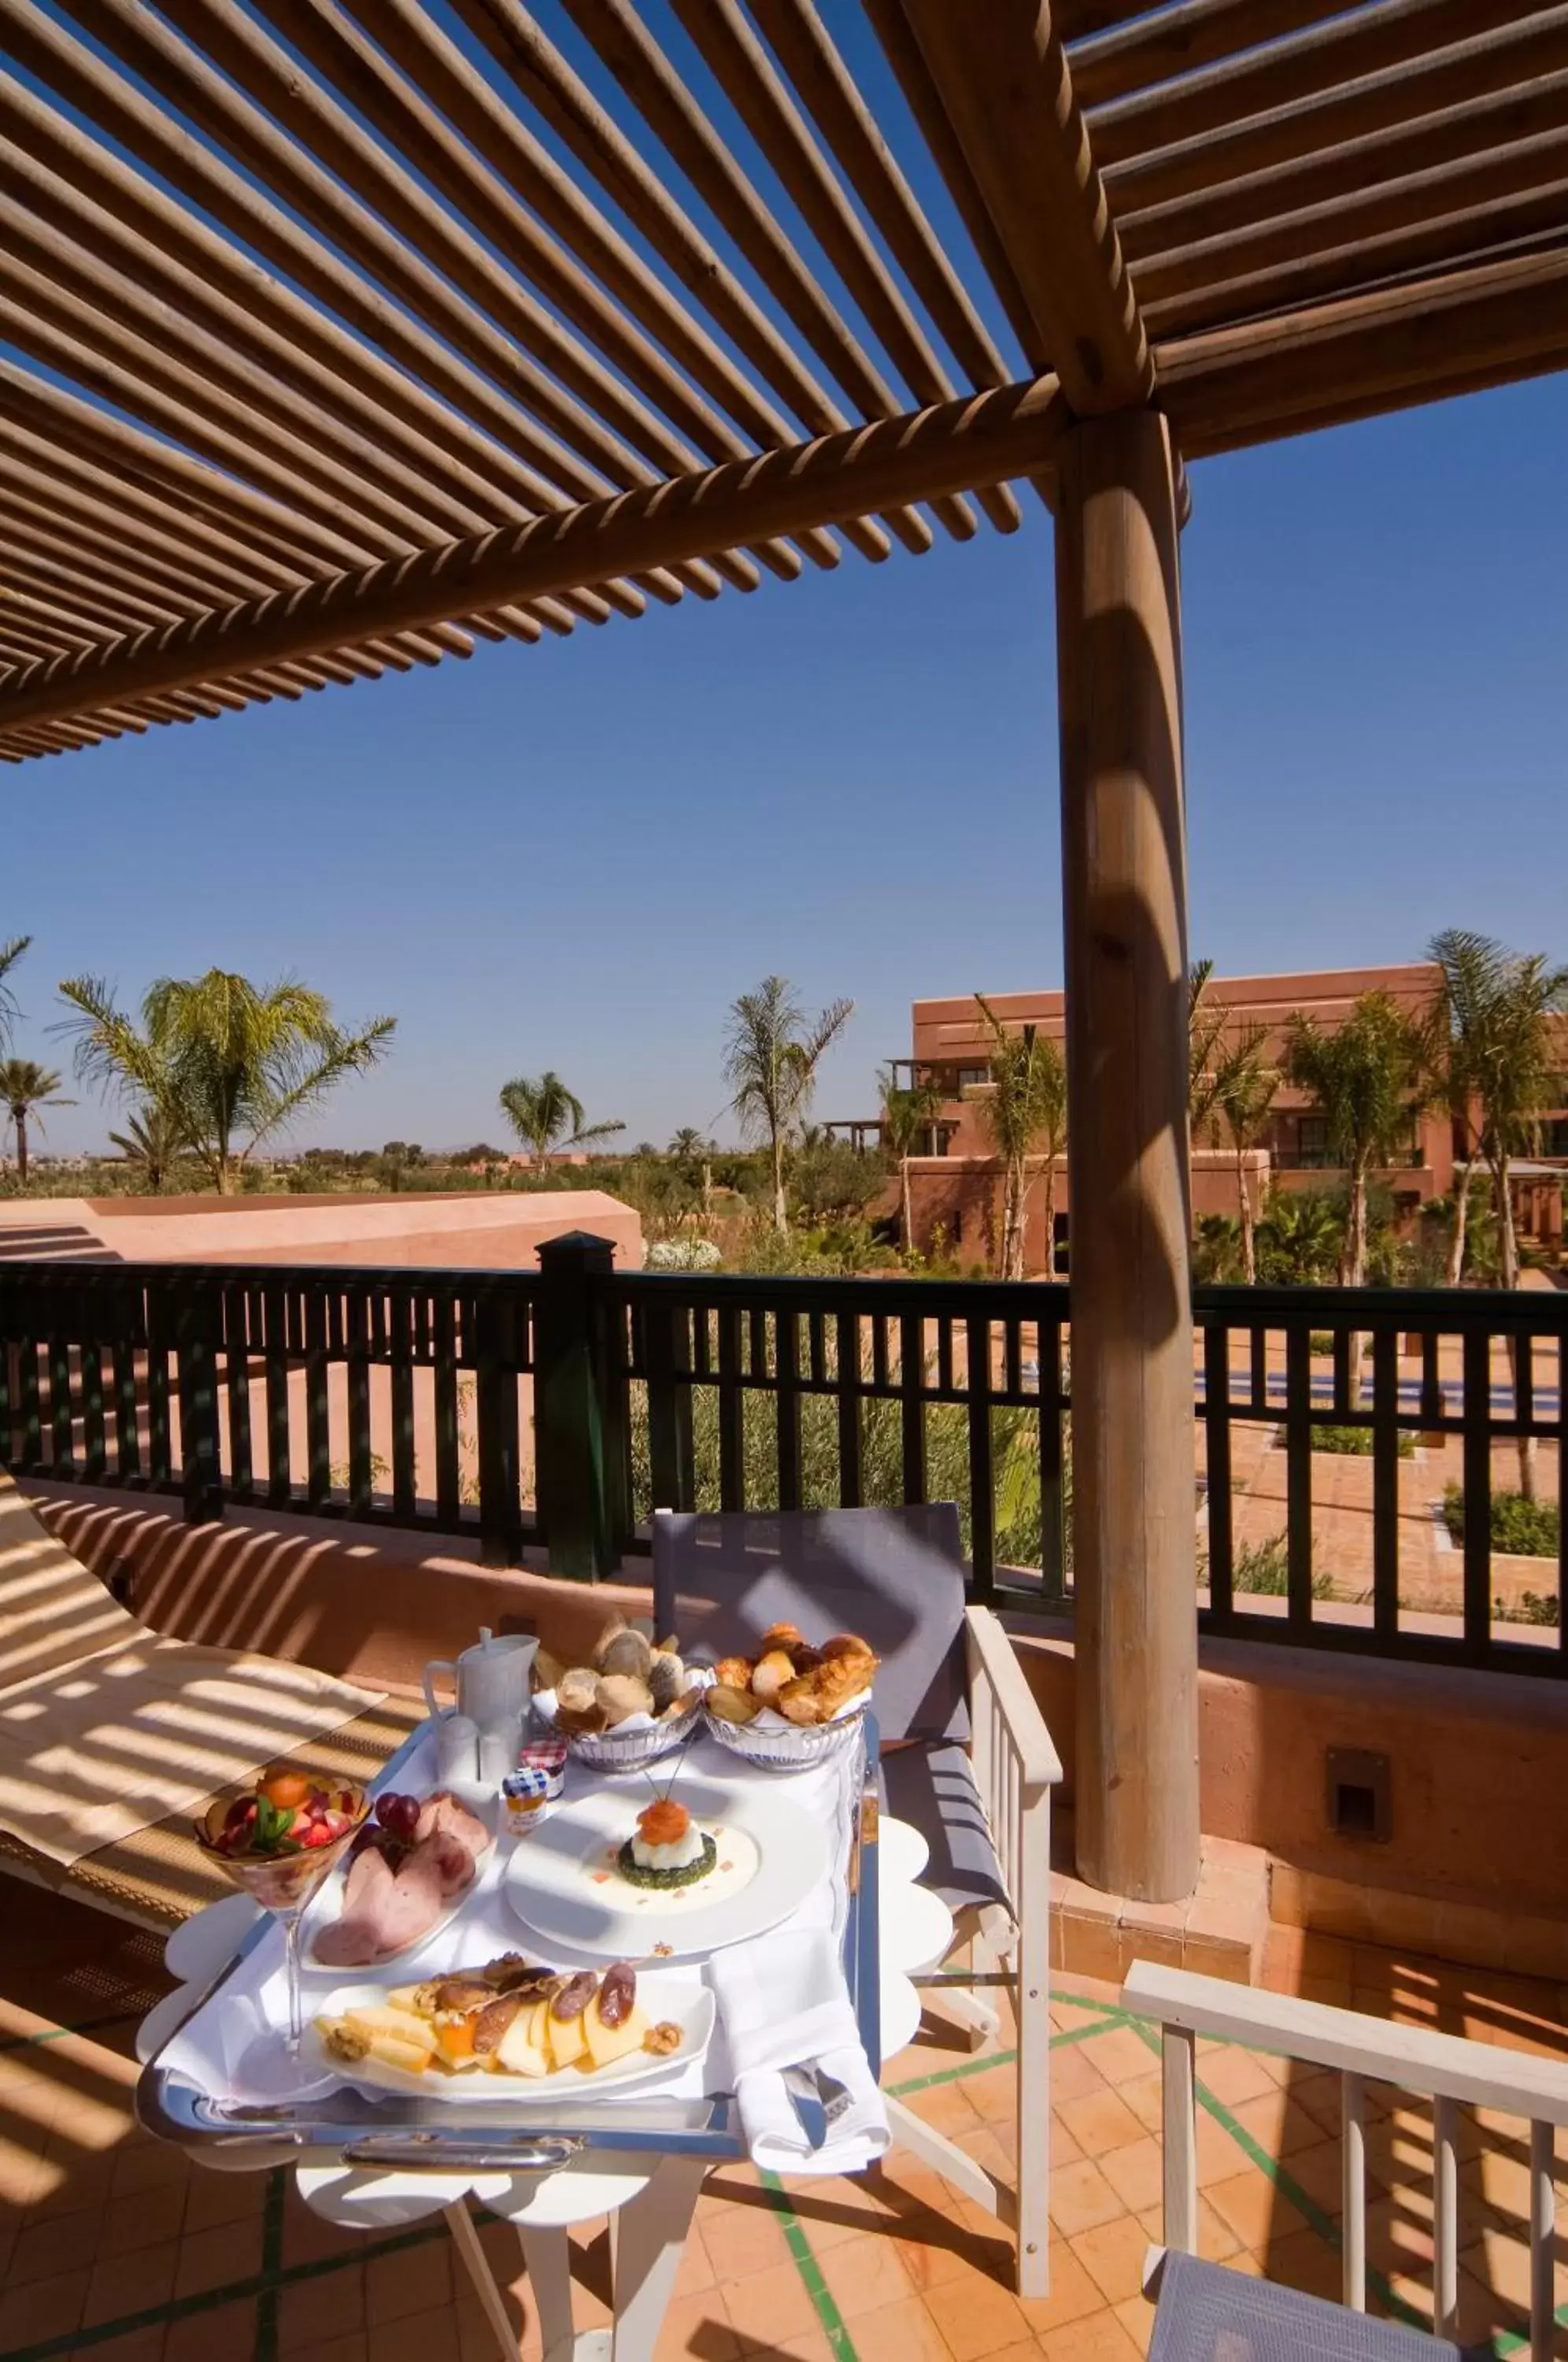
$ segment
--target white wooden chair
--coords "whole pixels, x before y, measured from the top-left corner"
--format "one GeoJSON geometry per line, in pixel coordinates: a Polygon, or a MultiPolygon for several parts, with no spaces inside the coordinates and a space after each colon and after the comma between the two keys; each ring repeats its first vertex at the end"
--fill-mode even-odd
{"type": "Polygon", "coordinates": [[[1554,2350],[1555,2136],[1568,2121],[1568,2063],[1136,1960],[1122,1988],[1123,2006],[1162,2026],[1164,2150],[1164,2247],[1150,2250],[1144,2285],[1154,2291],[1165,2252],[1198,2253],[1196,2037],[1216,2036],[1340,2073],[1342,2086],[1342,2305],[1356,2314],[1366,2310],[1365,2090],[1368,2083],[1386,2085],[1430,2099],[1433,2104],[1433,2325],[1439,2339],[1454,2339],[1458,2300],[1459,2210],[1458,2111],[1464,2104],[1523,2118],[1529,2125],[1530,2362],[1550,2362],[1554,2350]]]}
{"type": "Polygon", "coordinates": [[[956,1507],[944,1503],[918,1507],[701,1517],[659,1513],[653,1521],[656,1620],[709,1659],[745,1650],[767,1624],[789,1617],[812,1635],[845,1628],[864,1634],[883,1660],[875,1691],[887,1810],[920,1829],[932,1851],[921,1882],[954,1913],[953,1963],[914,1982],[938,1986],[977,2044],[999,2029],[994,1991],[1009,1990],[1015,2009],[1018,2159],[1013,2181],[1004,2181],[894,2098],[888,2104],[896,2139],[957,2190],[1017,2231],[1019,2293],[1040,2297],[1048,2288],[1050,1793],[1063,1774],[1047,1729],[1003,1628],[988,1610],[966,1606],[956,1507]]]}

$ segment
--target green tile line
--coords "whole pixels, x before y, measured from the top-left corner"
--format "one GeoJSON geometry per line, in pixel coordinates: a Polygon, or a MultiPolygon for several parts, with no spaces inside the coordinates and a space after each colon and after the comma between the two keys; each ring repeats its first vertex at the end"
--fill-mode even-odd
{"type": "MultiPolygon", "coordinates": [[[[990,2053],[975,2055],[947,2067],[886,2088],[887,2096],[901,2099],[919,2092],[979,2074],[994,2067],[1016,2064],[1017,2049],[1008,2048],[990,2053]]],[[[1077,2004],[1099,2007],[1107,2013],[1101,2020],[1054,2032],[1048,2047],[1054,2051],[1115,2030],[1130,2022],[1125,2013],[1102,2003],[1077,2004]]]]}
{"type": "Polygon", "coordinates": [[[279,2167],[268,2172],[263,2198],[260,2275],[266,2283],[258,2300],[257,2324],[251,2362],[277,2362],[279,2337],[279,2293],[276,2280],[282,2265],[286,2188],[285,2169],[279,2167]]]}
{"type": "Polygon", "coordinates": [[[145,2012],[120,2011],[70,2025],[52,2025],[31,2034],[0,2036],[0,2055],[47,2045],[75,2036],[89,2036],[116,2025],[139,2022],[145,2012]]]}
{"type": "Polygon", "coordinates": [[[802,2227],[793,2211],[779,2177],[768,2170],[760,2175],[762,2185],[771,2198],[791,2257],[836,2362],[857,2362],[856,2348],[802,2227]]]}
{"type": "Polygon", "coordinates": [[[449,2236],[444,2219],[433,2224],[414,2227],[363,2245],[348,2253],[281,2267],[270,2284],[260,2271],[239,2280],[105,2323],[78,2327],[28,2345],[7,2350],[0,2362],[57,2362],[60,2356],[78,2353],[138,2331],[190,2318],[239,2301],[302,2282],[328,2276],[343,2268],[449,2236]]]}

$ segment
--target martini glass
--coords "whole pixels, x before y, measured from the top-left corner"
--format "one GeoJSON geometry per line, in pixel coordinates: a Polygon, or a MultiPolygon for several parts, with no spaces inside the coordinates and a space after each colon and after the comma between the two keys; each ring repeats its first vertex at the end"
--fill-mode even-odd
{"type": "Polygon", "coordinates": [[[237,1887],[280,1921],[284,1938],[288,2005],[287,2065],[292,2070],[299,2061],[304,2032],[299,1923],[306,1905],[348,1851],[370,1814],[370,1801],[364,1788],[354,1783],[335,1781],[322,1783],[333,1810],[348,1816],[348,1825],[338,1835],[318,1845],[292,1847],[286,1832],[277,1851],[226,1852],[218,1841],[226,1828],[233,1804],[247,1801],[250,1792],[216,1801],[193,1830],[204,1858],[222,1870],[237,1887]]]}

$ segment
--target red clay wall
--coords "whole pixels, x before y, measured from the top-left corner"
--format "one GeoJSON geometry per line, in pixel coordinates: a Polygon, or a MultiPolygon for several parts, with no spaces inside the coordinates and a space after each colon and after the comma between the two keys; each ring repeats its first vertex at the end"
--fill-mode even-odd
{"type": "MultiPolygon", "coordinates": [[[[1205,1834],[1260,1847],[1275,1860],[1275,1914],[1317,1924],[1313,1895],[1327,1914],[1340,1894],[1394,1889],[1393,1903],[1425,1898],[1426,1915],[1400,1939],[1460,1959],[1506,1959],[1509,1926],[1562,1922],[1568,1882],[1568,1687],[1549,1680],[1404,1666],[1253,1643],[1206,1641],[1200,1655],[1201,1821],[1205,1834]],[[1335,1836],[1328,1824],[1325,1752],[1330,1747],[1379,1749],[1391,1759],[1394,1837],[1388,1845],[1335,1836]],[[1289,1876],[1293,1901],[1281,1909],[1281,1879],[1289,1876]]],[[[121,1575],[127,1603],[151,1626],[178,1637],[267,1650],[382,1686],[414,1688],[427,1657],[451,1657],[488,1625],[516,1617],[568,1659],[584,1652],[610,1610],[646,1607],[641,1585],[571,1584],[538,1571],[493,1573],[479,1568],[473,1544],[429,1546],[420,1537],[246,1512],[217,1527],[185,1528],[176,1507],[28,1481],[24,1488],[51,1529],[106,1580],[121,1575]]],[[[1076,1725],[1071,1640],[1039,1625],[1012,1637],[1067,1772],[1063,1801],[1071,1805],[1076,1725]]],[[[1364,1932],[1392,1941],[1386,1909],[1364,1932]]]]}

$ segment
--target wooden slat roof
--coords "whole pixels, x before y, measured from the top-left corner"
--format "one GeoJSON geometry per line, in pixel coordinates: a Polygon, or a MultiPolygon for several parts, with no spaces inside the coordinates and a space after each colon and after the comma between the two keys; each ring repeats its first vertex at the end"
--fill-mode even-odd
{"type": "Polygon", "coordinates": [[[1190,458],[1558,367],[1568,358],[1568,7],[1525,0],[0,0],[0,756],[15,760],[468,653],[476,638],[531,640],[834,567],[1018,526],[1021,502],[1052,496],[1053,447],[1076,417],[1154,401],[1190,458]]]}

